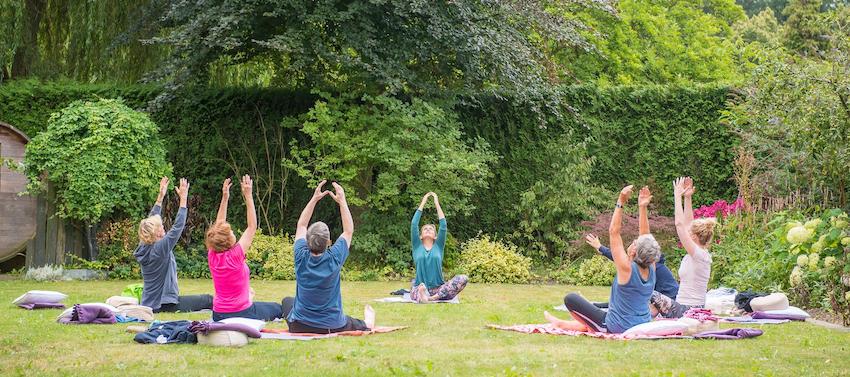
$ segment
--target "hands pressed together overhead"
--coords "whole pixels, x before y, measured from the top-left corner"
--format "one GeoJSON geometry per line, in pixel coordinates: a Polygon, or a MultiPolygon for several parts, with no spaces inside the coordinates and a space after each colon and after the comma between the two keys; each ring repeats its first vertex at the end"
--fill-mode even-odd
{"type": "Polygon", "coordinates": [[[341,205],[347,203],[346,195],[343,187],[336,182],[332,182],[334,192],[323,190],[323,186],[326,184],[327,180],[322,180],[317,186],[314,191],[312,199],[314,201],[318,201],[326,196],[330,196],[336,202],[341,205]]]}

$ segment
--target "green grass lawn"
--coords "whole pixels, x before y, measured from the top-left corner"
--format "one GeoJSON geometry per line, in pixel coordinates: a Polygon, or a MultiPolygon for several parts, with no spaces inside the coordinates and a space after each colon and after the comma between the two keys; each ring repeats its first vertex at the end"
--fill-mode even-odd
{"type": "MultiPolygon", "coordinates": [[[[652,376],[707,375],[725,376],[754,375],[850,375],[850,334],[803,323],[766,326],[763,337],[739,341],[694,341],[690,340],[618,341],[534,334],[530,335],[485,329],[486,324],[543,323],[542,311],[560,303],[563,295],[575,287],[557,286],[471,284],[461,296],[461,305],[372,304],[377,312],[378,324],[410,326],[403,331],[364,337],[345,337],[301,342],[254,339],[244,348],[217,348],[194,345],[137,345],[122,325],[61,325],[54,322],[59,310],[25,311],[9,304],[16,297],[29,289],[58,290],[70,295],[67,303],[100,302],[119,293],[128,281],[42,283],[13,280],[0,282],[0,301],[7,302],[0,310],[0,363],[3,375],[201,375],[205,376],[280,375],[316,376],[335,375],[435,375],[439,376],[498,375],[648,375],[652,376]]],[[[365,304],[407,284],[402,282],[343,282],[343,296],[346,313],[360,317],[365,304]]],[[[276,301],[294,293],[294,282],[253,281],[258,300],[276,301]]],[[[183,294],[212,293],[211,280],[180,280],[183,294]]],[[[576,289],[592,299],[606,299],[608,287],[582,287],[576,289]]],[[[162,314],[157,319],[204,319],[205,315],[162,314]]]]}

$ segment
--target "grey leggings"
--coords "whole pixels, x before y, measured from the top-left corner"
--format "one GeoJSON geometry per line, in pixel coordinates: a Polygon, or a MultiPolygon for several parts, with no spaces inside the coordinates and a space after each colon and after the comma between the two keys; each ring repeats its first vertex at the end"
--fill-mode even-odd
{"type": "Polygon", "coordinates": [[[600,332],[607,332],[605,321],[607,316],[607,312],[599,308],[592,303],[585,299],[580,295],[576,293],[569,293],[564,299],[565,306],[571,314],[573,318],[588,327],[591,331],[600,332]]]}

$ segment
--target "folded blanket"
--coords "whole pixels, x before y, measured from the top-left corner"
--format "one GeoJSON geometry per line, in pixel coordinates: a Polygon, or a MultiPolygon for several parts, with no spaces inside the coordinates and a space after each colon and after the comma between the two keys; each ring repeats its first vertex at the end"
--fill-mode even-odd
{"type": "Polygon", "coordinates": [[[759,329],[745,328],[734,328],[722,330],[705,332],[694,335],[694,339],[708,339],[731,340],[750,338],[758,337],[763,334],[763,331],[759,329]]]}
{"type": "Polygon", "coordinates": [[[108,308],[99,305],[75,304],[72,311],[70,318],[61,318],[59,322],[65,324],[112,324],[116,323],[116,319],[114,313],[108,308]]]}
{"type": "MultiPolygon", "coordinates": [[[[409,293],[405,293],[400,297],[387,297],[373,300],[377,302],[392,303],[418,303],[411,299],[409,293]]],[[[460,304],[459,300],[457,296],[456,296],[450,300],[443,300],[431,301],[428,303],[439,303],[460,304]]]]}
{"type": "Polygon", "coordinates": [[[18,304],[19,307],[29,310],[40,309],[64,309],[65,305],[61,303],[29,303],[25,304],[18,304]]]}
{"type": "Polygon", "coordinates": [[[269,329],[265,328],[261,330],[261,338],[266,339],[291,340],[304,340],[321,339],[339,336],[360,336],[391,332],[407,328],[407,326],[398,326],[394,327],[377,327],[369,331],[345,331],[336,333],[326,334],[296,333],[291,333],[286,329],[269,329]]]}
{"type": "Polygon", "coordinates": [[[494,325],[492,324],[487,326],[488,328],[507,331],[512,331],[529,334],[535,333],[555,335],[580,336],[586,336],[596,338],[619,340],[646,339],[689,339],[689,336],[673,335],[661,336],[636,334],[632,335],[618,334],[599,332],[588,332],[565,330],[555,327],[550,324],[533,324],[508,326],[494,325]]]}
{"type": "Polygon", "coordinates": [[[206,334],[213,331],[235,331],[243,333],[252,338],[260,338],[261,336],[260,331],[253,327],[244,324],[238,323],[208,322],[210,321],[192,321],[190,326],[188,327],[189,331],[196,334],[201,333],[206,334]]]}
{"type": "Polygon", "coordinates": [[[134,336],[134,340],[139,343],[148,344],[161,344],[184,343],[192,344],[197,343],[197,336],[193,333],[189,331],[190,321],[184,320],[164,322],[154,322],[145,332],[139,333],[134,336]]]}

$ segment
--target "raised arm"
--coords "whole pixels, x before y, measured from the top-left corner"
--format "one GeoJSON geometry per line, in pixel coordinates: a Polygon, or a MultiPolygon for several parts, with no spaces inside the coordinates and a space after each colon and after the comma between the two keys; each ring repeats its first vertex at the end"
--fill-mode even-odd
{"type": "Polygon", "coordinates": [[[246,207],[247,221],[247,226],[238,241],[243,251],[247,251],[250,247],[257,230],[258,225],[256,211],[252,192],[253,182],[249,175],[244,175],[241,180],[240,185],[246,207]]]}
{"type": "Polygon", "coordinates": [[[411,223],[410,233],[411,239],[411,244],[412,250],[416,249],[421,244],[419,225],[423,209],[431,193],[426,193],[423,197],[417,210],[414,214],[411,223]]]}
{"type": "Polygon", "coordinates": [[[686,178],[678,178],[673,182],[674,200],[674,216],[676,231],[680,241],[688,254],[693,254],[698,248],[698,246],[690,235],[690,228],[692,220],[688,219],[683,206],[683,197],[684,193],[687,189],[686,178]]]}
{"type": "Polygon", "coordinates": [[[330,193],[327,191],[322,191],[323,186],[326,182],[326,180],[322,180],[315,189],[313,195],[310,200],[304,208],[297,223],[295,237],[296,240],[306,237],[307,229],[308,226],[316,205],[325,195],[330,193]]]}
{"type": "Polygon", "coordinates": [[[639,210],[639,235],[650,234],[650,229],[648,217],[648,205],[650,204],[652,197],[651,193],[648,187],[644,186],[640,191],[638,200],[639,210]]]}
{"type": "Polygon", "coordinates": [[[172,226],[162,239],[166,242],[167,248],[171,251],[177,244],[184,228],[187,215],[187,208],[189,185],[188,181],[184,178],[180,178],[179,185],[175,189],[179,198],[179,208],[176,217],[172,226]]]}
{"type": "Polygon", "coordinates": [[[159,191],[157,197],[156,201],[154,205],[151,209],[148,216],[160,215],[161,211],[162,203],[166,194],[169,181],[168,177],[162,177],[160,183],[159,191]]]}
{"type": "Polygon", "coordinates": [[[343,187],[334,181],[332,185],[334,188],[334,193],[328,193],[338,203],[339,207],[343,230],[341,237],[345,239],[349,248],[352,241],[354,229],[354,223],[347,201],[343,187]]]}
{"type": "Polygon", "coordinates": [[[692,201],[692,196],[695,190],[695,186],[691,177],[686,177],[684,181],[684,190],[682,194],[683,198],[683,209],[685,221],[689,224],[693,222],[694,216],[692,201]]]}
{"type": "Polygon", "coordinates": [[[631,262],[626,252],[620,232],[622,227],[623,207],[627,204],[634,187],[630,185],[623,188],[620,193],[611,221],[609,228],[610,245],[614,263],[617,269],[617,280],[619,284],[626,284],[629,280],[632,272],[631,267],[631,262]]]}
{"type": "Polygon", "coordinates": [[[222,196],[220,204],[215,221],[216,223],[225,222],[227,217],[227,209],[229,200],[230,190],[232,185],[231,180],[232,179],[228,178],[224,180],[222,187],[222,196]]]}
{"type": "Polygon", "coordinates": [[[445,251],[445,245],[447,237],[447,222],[444,213],[441,208],[437,194],[431,192],[434,199],[434,203],[436,208],[439,220],[439,228],[436,240],[436,244],[440,246],[440,250],[445,251]]]}

